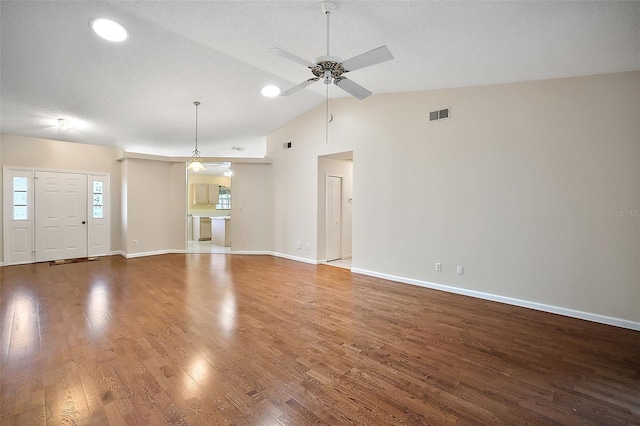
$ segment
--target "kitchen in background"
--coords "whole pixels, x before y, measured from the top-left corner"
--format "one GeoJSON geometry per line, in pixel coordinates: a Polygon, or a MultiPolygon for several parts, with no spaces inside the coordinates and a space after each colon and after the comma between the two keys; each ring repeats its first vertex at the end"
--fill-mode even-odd
{"type": "Polygon", "coordinates": [[[227,162],[220,163],[205,163],[206,170],[195,172],[189,170],[188,174],[187,243],[187,252],[192,253],[230,253],[231,203],[231,163],[227,162]]]}

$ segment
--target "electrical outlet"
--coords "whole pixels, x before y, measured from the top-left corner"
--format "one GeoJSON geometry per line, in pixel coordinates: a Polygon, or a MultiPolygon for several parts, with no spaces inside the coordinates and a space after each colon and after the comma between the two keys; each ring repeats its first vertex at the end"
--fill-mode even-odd
{"type": "Polygon", "coordinates": [[[464,270],[463,266],[457,266],[457,274],[459,275],[463,275],[463,270],[464,270]]]}
{"type": "Polygon", "coordinates": [[[138,245],[138,241],[137,240],[133,240],[133,244],[136,245],[138,245]]]}
{"type": "Polygon", "coordinates": [[[246,243],[246,238],[242,238],[242,242],[243,244],[246,243]]]}
{"type": "Polygon", "coordinates": [[[440,263],[436,263],[435,270],[438,271],[442,271],[442,264],[440,263]]]}
{"type": "Polygon", "coordinates": [[[302,246],[301,242],[298,242],[297,244],[297,248],[300,249],[302,248],[302,246]]]}
{"type": "Polygon", "coordinates": [[[310,251],[311,249],[311,244],[307,244],[307,250],[310,251]]]}

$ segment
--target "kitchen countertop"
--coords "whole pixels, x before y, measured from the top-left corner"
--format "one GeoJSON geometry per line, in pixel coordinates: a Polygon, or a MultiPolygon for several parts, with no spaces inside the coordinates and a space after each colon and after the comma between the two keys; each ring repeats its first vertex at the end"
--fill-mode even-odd
{"type": "Polygon", "coordinates": [[[197,218],[207,218],[219,220],[225,219],[226,220],[231,219],[231,217],[229,216],[212,216],[196,215],[192,215],[192,217],[197,218]]]}

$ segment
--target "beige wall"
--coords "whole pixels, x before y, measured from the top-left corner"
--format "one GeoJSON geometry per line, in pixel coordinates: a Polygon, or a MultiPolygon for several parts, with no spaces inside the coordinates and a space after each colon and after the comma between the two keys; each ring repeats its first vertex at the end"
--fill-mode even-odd
{"type": "Polygon", "coordinates": [[[332,120],[328,145],[324,140],[324,110],[319,107],[268,136],[267,155],[273,159],[274,207],[274,252],[315,260],[317,252],[299,253],[295,242],[317,244],[318,155],[354,151],[353,268],[363,272],[400,277],[409,281],[440,284],[467,291],[521,300],[640,323],[640,270],[638,252],[640,245],[640,217],[607,215],[607,211],[640,210],[640,72],[607,75],[492,86],[373,96],[363,101],[345,98],[331,100],[332,120]],[[429,111],[451,107],[451,119],[429,123],[429,111]],[[465,267],[464,275],[455,275],[457,264],[465,267]],[[443,272],[434,271],[435,262],[443,263],[443,272]],[[282,143],[292,141],[293,149],[283,150],[282,143]]]}
{"type": "Polygon", "coordinates": [[[150,160],[129,159],[124,161],[126,188],[126,215],[123,219],[126,223],[127,232],[123,243],[125,255],[132,256],[168,252],[185,251],[186,231],[186,173],[184,163],[178,163],[150,160]]]}
{"type": "MultiPolygon", "coordinates": [[[[120,179],[120,164],[116,161],[121,155],[121,150],[112,147],[66,142],[12,135],[2,134],[0,138],[0,156],[2,166],[15,167],[20,167],[58,171],[93,172],[110,173],[111,203],[111,251],[121,251],[121,233],[120,224],[121,220],[120,193],[121,186],[120,179]]],[[[0,254],[3,248],[0,244],[0,254]]],[[[0,204],[3,199],[0,195],[0,204]]]]}
{"type": "Polygon", "coordinates": [[[231,249],[233,253],[252,252],[271,252],[273,237],[273,206],[271,164],[233,163],[232,211],[231,216],[231,249]]]}
{"type": "Polygon", "coordinates": [[[207,216],[225,216],[229,214],[230,210],[216,210],[216,203],[203,205],[194,203],[194,189],[193,184],[198,183],[215,184],[228,187],[231,187],[231,178],[224,176],[201,175],[196,172],[188,174],[188,214],[207,216]]]}

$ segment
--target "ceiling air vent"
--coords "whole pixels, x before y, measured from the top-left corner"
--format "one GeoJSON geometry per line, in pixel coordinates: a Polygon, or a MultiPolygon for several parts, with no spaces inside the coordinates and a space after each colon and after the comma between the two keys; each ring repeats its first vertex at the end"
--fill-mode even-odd
{"type": "Polygon", "coordinates": [[[242,147],[234,146],[230,148],[231,150],[238,151],[242,151],[245,149],[242,147]]]}
{"type": "Polygon", "coordinates": [[[450,113],[449,108],[445,109],[430,112],[429,115],[429,121],[435,121],[444,119],[448,119],[450,117],[450,113]]]}

